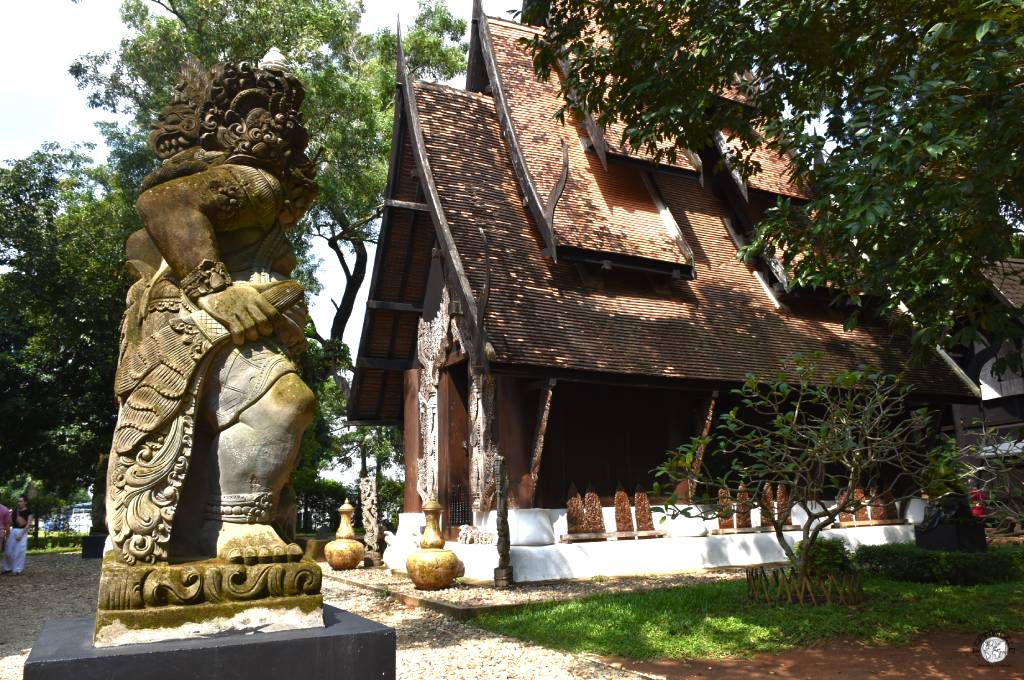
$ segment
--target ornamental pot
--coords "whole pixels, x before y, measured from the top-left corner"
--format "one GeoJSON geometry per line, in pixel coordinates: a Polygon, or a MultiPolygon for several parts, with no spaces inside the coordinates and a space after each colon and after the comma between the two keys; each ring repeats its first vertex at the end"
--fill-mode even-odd
{"type": "Polygon", "coordinates": [[[363,561],[364,549],[362,543],[355,539],[355,533],[351,523],[351,517],[355,509],[346,499],[344,504],[338,510],[341,516],[339,527],[336,534],[336,539],[325,546],[324,551],[326,560],[334,570],[346,570],[356,568],[363,561]]]}
{"type": "Polygon", "coordinates": [[[418,590],[437,590],[449,587],[454,580],[463,571],[463,565],[453,551],[444,549],[444,539],[439,530],[439,518],[442,508],[435,499],[431,499],[422,507],[426,518],[426,526],[420,542],[420,549],[412,553],[406,560],[406,571],[418,590]]]}

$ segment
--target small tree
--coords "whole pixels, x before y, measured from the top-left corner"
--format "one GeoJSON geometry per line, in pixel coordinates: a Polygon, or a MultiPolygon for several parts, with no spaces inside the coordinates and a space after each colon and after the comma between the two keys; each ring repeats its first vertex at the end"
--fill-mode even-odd
{"type": "Polygon", "coordinates": [[[992,520],[997,528],[1012,530],[1014,526],[1024,527],[1024,444],[1020,433],[1004,434],[986,428],[977,441],[961,448],[959,452],[957,471],[967,487],[978,492],[970,499],[983,505],[985,518],[992,520]]]}
{"type": "Polygon", "coordinates": [[[738,511],[762,505],[761,524],[771,526],[779,543],[799,577],[806,578],[814,545],[821,532],[835,524],[841,513],[854,513],[871,505],[888,505],[909,498],[921,488],[921,476],[928,467],[931,417],[926,409],[910,410],[907,405],[908,388],[898,377],[868,370],[844,371],[823,379],[814,361],[797,355],[788,361],[783,371],[773,379],[752,375],[734,393],[739,405],[721,416],[713,433],[695,438],[671,452],[667,461],[656,470],[658,476],[674,484],[686,478],[697,482],[697,489],[691,488],[692,501],[700,506],[681,507],[674,493],[665,505],[669,516],[715,516],[720,489],[726,489],[734,499],[742,484],[748,499],[738,511]],[[785,538],[784,529],[791,524],[794,507],[803,509],[802,550],[794,550],[785,538]],[[773,511],[769,489],[785,488],[779,507],[773,511]],[[704,461],[694,465],[703,454],[704,461]]]}

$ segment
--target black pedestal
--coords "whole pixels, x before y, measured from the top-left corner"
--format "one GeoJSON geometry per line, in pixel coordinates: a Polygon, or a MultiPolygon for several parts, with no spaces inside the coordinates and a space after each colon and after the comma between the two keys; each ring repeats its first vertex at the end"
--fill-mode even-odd
{"type": "Polygon", "coordinates": [[[496,567],[494,570],[494,583],[496,588],[506,588],[512,586],[514,582],[513,568],[511,565],[506,567],[496,567]]]}
{"type": "Polygon", "coordinates": [[[396,674],[396,637],[393,629],[324,604],[325,627],[268,633],[237,634],[96,649],[92,644],[93,618],[53,620],[46,623],[24,667],[24,680],[185,680],[244,680],[301,678],[305,680],[357,680],[370,679],[393,680],[396,674]]]}
{"type": "Polygon", "coordinates": [[[917,546],[928,550],[943,551],[979,552],[986,551],[987,547],[984,526],[982,522],[942,523],[929,530],[924,530],[919,527],[915,528],[915,541],[917,546]]]}
{"type": "Polygon", "coordinates": [[[82,543],[82,548],[81,557],[84,559],[99,559],[103,557],[103,549],[107,538],[107,534],[91,534],[84,537],[82,543]]]}

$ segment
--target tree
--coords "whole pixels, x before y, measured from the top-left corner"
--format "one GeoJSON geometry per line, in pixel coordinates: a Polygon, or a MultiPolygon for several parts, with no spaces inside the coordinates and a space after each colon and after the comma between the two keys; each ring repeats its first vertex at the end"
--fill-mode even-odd
{"type": "MultiPolygon", "coordinates": [[[[120,14],[129,32],[115,51],[82,55],[68,69],[95,108],[128,114],[132,121],[125,127],[106,125],[103,130],[113,149],[112,160],[118,172],[136,188],[143,175],[155,166],[155,158],[145,148],[145,134],[160,109],[169,101],[181,65],[189,54],[206,64],[222,61],[257,61],[274,46],[288,57],[308,92],[303,108],[311,138],[308,153],[320,162],[320,196],[292,238],[299,255],[307,253],[311,237],[324,239],[342,267],[346,280],[329,334],[321,338],[336,371],[348,367],[338,361],[341,341],[367,268],[366,244],[375,240],[386,179],[395,83],[396,35],[388,29],[369,36],[358,31],[363,3],[343,0],[228,0],[221,2],[193,0],[124,0],[120,14]]],[[[461,43],[466,23],[453,17],[442,0],[420,0],[420,11],[406,38],[411,67],[418,77],[450,79],[463,70],[466,46],[461,43]]],[[[314,264],[304,260],[300,280],[315,292],[314,264]]]]}
{"type": "Polygon", "coordinates": [[[535,67],[542,78],[564,63],[567,75],[559,81],[571,109],[589,111],[603,126],[620,119],[628,146],[671,158],[684,147],[700,152],[720,129],[736,140],[728,161],[746,177],[759,168],[752,155],[759,149],[791,154],[793,179],[812,192],[807,202],[781,200],[761,223],[745,256],[780,253],[793,285],[827,289],[857,305],[848,322],[855,325],[860,313],[879,312],[914,330],[912,343],[919,352],[936,345],[970,345],[981,331],[1012,340],[1024,335],[1020,310],[996,302],[985,273],[1016,250],[1024,223],[1024,2],[1020,0],[941,0],[789,3],[778,0],[665,2],[661,0],[553,0],[529,3],[533,18],[547,21],[547,33],[532,40],[535,67]]]}
{"type": "MultiPolygon", "coordinates": [[[[149,124],[171,96],[181,64],[191,54],[207,65],[218,61],[257,61],[273,46],[286,54],[308,91],[303,109],[312,135],[308,153],[319,162],[320,197],[291,238],[300,262],[296,276],[311,293],[320,291],[309,252],[313,238],[323,238],[337,258],[347,278],[329,333],[320,336],[310,322],[308,335],[315,346],[305,374],[319,398],[317,417],[304,438],[301,465],[294,478],[299,505],[344,492],[333,486],[327,489],[317,475],[334,460],[341,445],[337,429],[343,415],[346,385],[342,374],[351,367],[349,352],[341,341],[367,268],[367,244],[375,240],[386,177],[395,85],[396,35],[389,29],[370,35],[359,32],[362,3],[342,0],[286,0],[206,2],[202,0],[124,0],[120,12],[128,33],[115,51],[82,55],[69,69],[93,107],[129,115],[127,125],[100,125],[111,151],[112,183],[130,204],[136,199],[142,178],[156,167],[156,160],[145,144],[149,124]],[[334,386],[324,384],[332,376],[334,386]]],[[[411,65],[418,77],[450,79],[462,70],[466,46],[460,42],[466,25],[453,17],[442,0],[421,0],[419,14],[405,40],[411,65]]]]}
{"type": "Polygon", "coordinates": [[[124,275],[123,244],[128,234],[139,226],[138,218],[107,167],[93,167],[82,151],[49,145],[0,169],[0,266],[7,268],[0,273],[0,417],[7,426],[0,443],[4,479],[25,473],[43,481],[47,488],[64,497],[104,477],[104,462],[117,416],[112,390],[127,279],[124,275]]]}
{"type": "Polygon", "coordinates": [[[953,474],[964,487],[971,489],[972,501],[980,503],[986,519],[992,520],[996,527],[1006,530],[1024,527],[1024,443],[1021,439],[1021,433],[1003,433],[990,429],[984,429],[976,441],[961,447],[953,459],[955,467],[953,474]]]}
{"type": "Polygon", "coordinates": [[[762,526],[770,524],[780,545],[796,572],[804,576],[808,559],[821,532],[835,525],[841,513],[855,513],[864,507],[889,505],[919,493],[929,460],[932,418],[927,409],[910,410],[906,404],[910,389],[897,377],[866,370],[840,372],[823,381],[812,359],[796,356],[777,377],[749,375],[743,386],[733,391],[739,405],[720,417],[714,434],[696,437],[671,453],[667,461],[657,469],[657,475],[673,484],[694,478],[705,490],[698,494],[691,490],[694,506],[681,507],[674,494],[668,499],[669,514],[694,514],[696,505],[713,506],[719,503],[718,489],[727,489],[730,497],[737,497],[736,514],[761,506],[762,526]],[[783,532],[792,524],[795,506],[803,511],[801,551],[793,550],[783,532]],[[782,486],[786,497],[773,512],[771,503],[762,501],[782,486]],[[694,461],[703,455],[704,461],[695,473],[694,461]],[[741,485],[750,500],[742,500],[741,485]]]}

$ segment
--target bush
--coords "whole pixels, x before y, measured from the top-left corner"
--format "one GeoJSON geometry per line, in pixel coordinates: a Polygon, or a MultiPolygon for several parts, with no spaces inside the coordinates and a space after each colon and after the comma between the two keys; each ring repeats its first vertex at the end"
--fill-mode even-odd
{"type": "Polygon", "coordinates": [[[970,585],[1024,580],[1024,546],[1011,546],[992,548],[985,552],[949,552],[925,550],[912,544],[889,544],[885,545],[866,545],[858,548],[855,555],[855,562],[868,573],[890,579],[923,583],[970,585]]]}
{"type": "Polygon", "coordinates": [[[55,551],[63,549],[69,550],[82,547],[83,535],[77,534],[52,534],[42,535],[35,536],[29,535],[27,550],[34,551],[55,551]]]}
{"type": "Polygon", "coordinates": [[[830,572],[848,572],[854,568],[854,563],[846,542],[841,538],[818,538],[811,546],[810,553],[806,556],[802,553],[806,552],[803,541],[797,543],[794,549],[798,558],[806,559],[807,574],[826,574],[830,572]]]}

